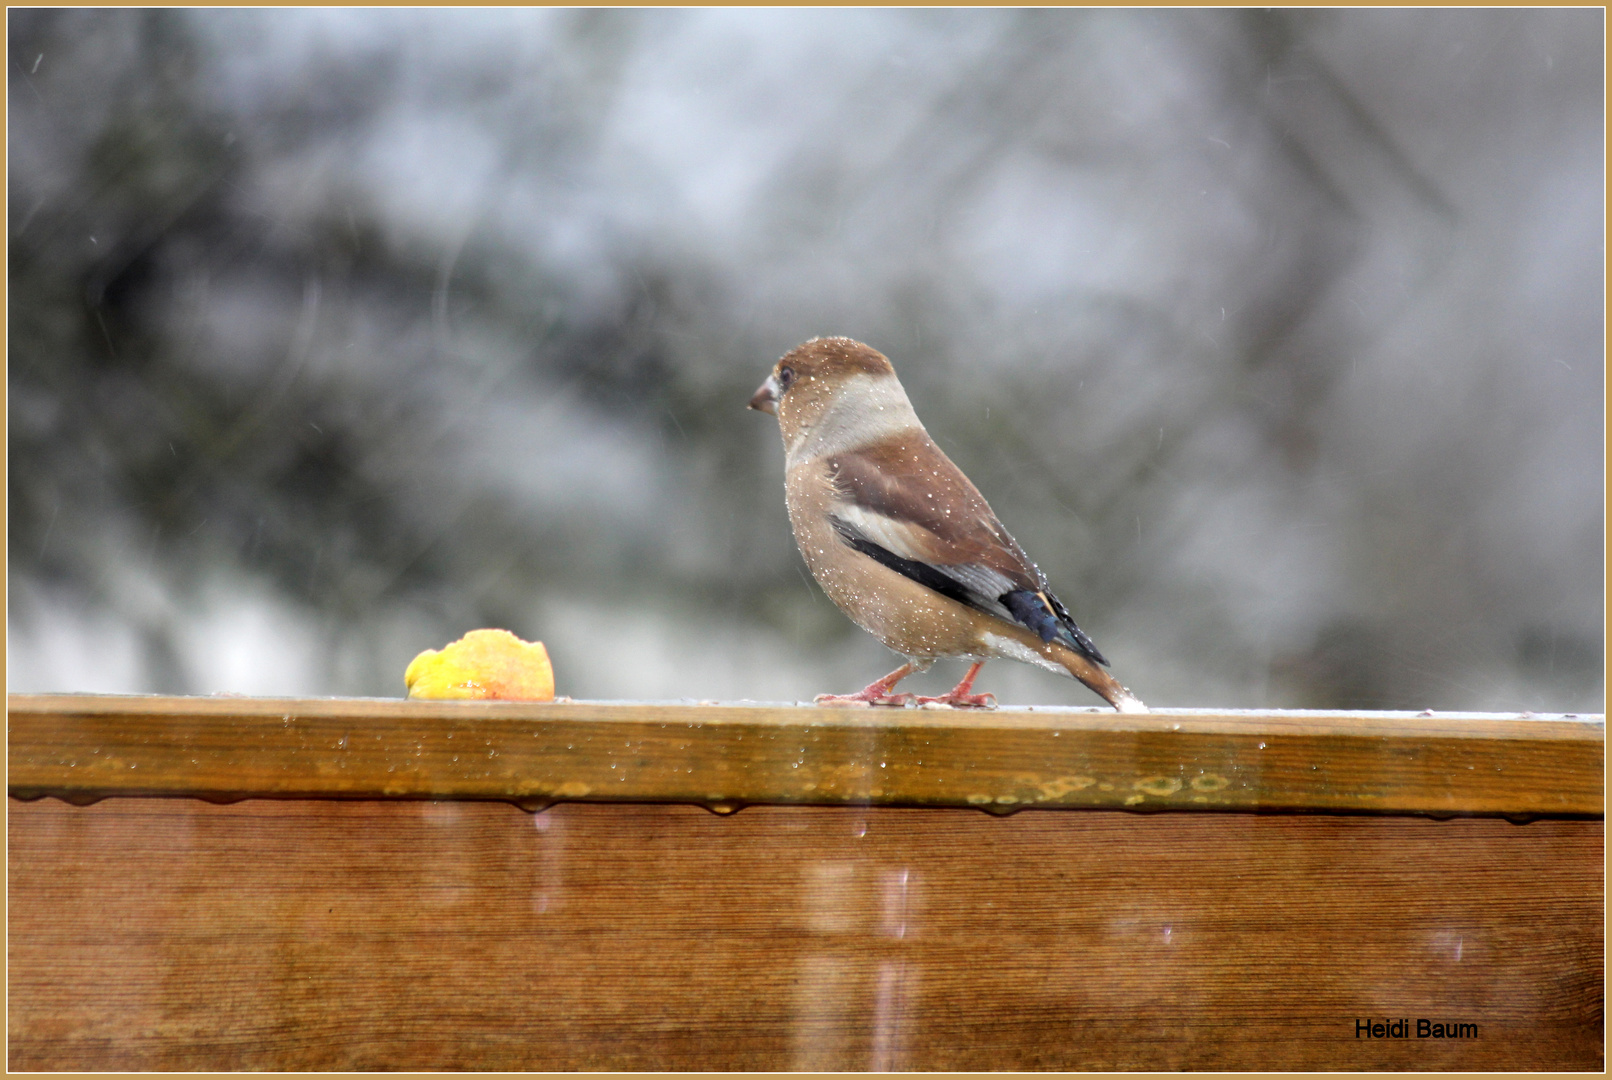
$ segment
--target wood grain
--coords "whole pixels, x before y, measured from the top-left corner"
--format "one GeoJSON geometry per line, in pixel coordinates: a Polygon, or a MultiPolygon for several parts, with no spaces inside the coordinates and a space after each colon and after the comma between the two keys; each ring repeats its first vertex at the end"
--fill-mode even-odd
{"type": "Polygon", "coordinates": [[[1603,814],[1604,721],[1602,717],[1544,719],[1488,715],[1156,712],[1142,716],[1076,708],[977,712],[830,709],[790,706],[447,702],[11,695],[8,699],[9,791],[19,799],[51,794],[82,803],[109,795],[188,795],[223,800],[252,797],[501,799],[537,806],[563,800],[694,803],[721,809],[753,804],[871,805],[979,808],[1001,813],[1027,808],[1341,812],[1583,817],[1603,814]]]}
{"type": "Polygon", "coordinates": [[[9,1067],[16,1070],[455,1069],[1257,1069],[1598,1070],[1603,1066],[1603,823],[1333,815],[1026,813],[999,819],[965,810],[756,806],[726,818],[676,805],[560,805],[538,815],[490,802],[253,800],[222,807],[187,799],[111,798],[89,807],[10,801],[9,1067]],[[1478,1024],[1475,1039],[1359,1040],[1356,1021],[1403,1017],[1478,1024]]]}

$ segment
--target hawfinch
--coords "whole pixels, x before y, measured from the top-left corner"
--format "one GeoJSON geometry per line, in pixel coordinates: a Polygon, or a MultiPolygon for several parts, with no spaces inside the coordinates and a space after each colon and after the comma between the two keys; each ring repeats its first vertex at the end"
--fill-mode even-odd
{"type": "Polygon", "coordinates": [[[854,622],[909,661],[855,695],[818,695],[817,704],[995,707],[993,696],[969,692],[983,662],[1000,656],[1036,665],[1079,679],[1120,711],[1146,711],[1144,705],[1104,670],[1105,659],[1050,590],[1047,579],[995,517],[982,495],[926,433],[886,357],[856,340],[832,337],[809,340],[783,357],[749,402],[749,408],[777,415],[786,453],[786,503],[794,535],[809,568],[827,594],[854,622]],[[974,662],[958,686],[936,699],[891,693],[896,683],[910,673],[927,670],[938,658],[961,658],[974,662]]]}

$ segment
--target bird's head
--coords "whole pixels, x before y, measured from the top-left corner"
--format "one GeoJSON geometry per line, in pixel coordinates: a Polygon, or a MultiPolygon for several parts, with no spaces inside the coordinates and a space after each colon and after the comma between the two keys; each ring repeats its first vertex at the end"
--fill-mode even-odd
{"type": "Polygon", "coordinates": [[[749,408],[777,415],[786,445],[792,445],[836,408],[841,414],[861,411],[859,406],[865,402],[871,410],[897,395],[906,411],[911,412],[890,361],[875,349],[845,337],[819,337],[802,344],[783,356],[749,402],[749,408]]]}

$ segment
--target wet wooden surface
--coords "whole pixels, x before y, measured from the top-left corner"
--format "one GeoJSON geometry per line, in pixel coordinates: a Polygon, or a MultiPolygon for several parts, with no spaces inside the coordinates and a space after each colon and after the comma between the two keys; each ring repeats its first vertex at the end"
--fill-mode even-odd
{"type": "Polygon", "coordinates": [[[728,808],[750,804],[880,805],[987,809],[1050,808],[1598,816],[1603,812],[1604,717],[1525,718],[1518,715],[1160,711],[1141,716],[1082,709],[966,711],[828,709],[782,705],[428,702],[372,699],[277,699],[11,695],[8,699],[9,791],[20,799],[52,794],[83,803],[105,795],[149,795],[505,799],[536,806],[563,800],[691,803],[728,808]]]}
{"type": "Polygon", "coordinates": [[[755,806],[725,818],[688,805],[562,804],[536,815],[493,801],[251,800],[221,807],[190,799],[110,798],[91,806],[9,800],[9,1067],[20,1070],[315,1069],[1601,1069],[1603,1062],[1602,822],[1306,814],[1042,812],[995,817],[964,809],[755,806]],[[1403,1018],[1478,1025],[1476,1039],[1357,1039],[1356,1022],[1403,1018]]]}

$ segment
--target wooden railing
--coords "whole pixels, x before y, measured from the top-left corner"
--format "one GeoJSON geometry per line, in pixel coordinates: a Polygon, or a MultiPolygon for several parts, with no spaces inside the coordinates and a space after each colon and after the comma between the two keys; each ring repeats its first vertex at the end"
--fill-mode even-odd
{"type": "Polygon", "coordinates": [[[11,1068],[18,1069],[1078,1069],[1600,1069],[1602,1061],[1604,718],[1497,714],[1037,710],[850,710],[742,704],[489,703],[12,695],[8,700],[11,1068]],[[1417,1038],[1416,1022],[1472,1024],[1473,1036],[1417,1038]]]}
{"type": "Polygon", "coordinates": [[[1604,726],[1599,717],[1523,717],[1516,715],[1164,710],[1142,715],[1070,708],[973,712],[709,704],[406,702],[375,699],[282,699],[64,696],[13,696],[10,702],[10,793],[22,799],[50,793],[77,802],[113,795],[186,795],[213,799],[250,797],[495,799],[533,806],[565,801],[694,803],[721,810],[749,804],[971,807],[997,812],[1042,809],[1297,811],[1580,817],[1601,815],[1604,726]]]}

